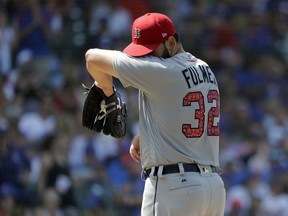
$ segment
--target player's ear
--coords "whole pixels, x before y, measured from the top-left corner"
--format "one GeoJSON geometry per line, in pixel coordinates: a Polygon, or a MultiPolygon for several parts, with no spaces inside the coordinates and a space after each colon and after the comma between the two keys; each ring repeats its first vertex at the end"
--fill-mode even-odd
{"type": "Polygon", "coordinates": [[[177,45],[177,42],[173,36],[170,36],[165,42],[164,44],[168,51],[171,56],[172,56],[176,45],[177,45]]]}
{"type": "Polygon", "coordinates": [[[173,36],[169,36],[167,40],[165,42],[168,48],[169,47],[174,47],[176,43],[176,41],[174,37],[173,36]]]}

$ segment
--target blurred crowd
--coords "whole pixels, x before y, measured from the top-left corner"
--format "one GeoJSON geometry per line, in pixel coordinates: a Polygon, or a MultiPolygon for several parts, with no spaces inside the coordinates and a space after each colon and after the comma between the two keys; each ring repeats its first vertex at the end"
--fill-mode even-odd
{"type": "Polygon", "coordinates": [[[288,12],[288,0],[88,0],[0,0],[0,216],[129,216],[139,216],[144,184],[140,165],[132,161],[128,153],[131,140],[138,131],[138,92],[134,89],[124,89],[117,80],[114,84],[123,96],[128,105],[128,132],[126,138],[119,140],[86,130],[81,125],[81,115],[84,99],[82,83],[88,86],[94,82],[86,70],[84,57],[87,49],[94,47],[121,50],[130,42],[131,24],[135,18],[147,12],[159,12],[167,14],[174,22],[180,34],[185,50],[204,60],[211,66],[217,77],[221,96],[221,122],[220,163],[227,193],[225,216],[288,216],[288,12]]]}

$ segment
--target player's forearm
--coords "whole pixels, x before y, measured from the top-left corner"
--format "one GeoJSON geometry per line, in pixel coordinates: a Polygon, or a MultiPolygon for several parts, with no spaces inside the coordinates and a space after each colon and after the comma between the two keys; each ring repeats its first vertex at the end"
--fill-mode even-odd
{"type": "Polygon", "coordinates": [[[86,56],[86,67],[88,71],[94,79],[96,81],[96,85],[103,90],[106,96],[110,96],[113,92],[113,88],[112,87],[113,83],[112,72],[112,61],[107,54],[103,53],[103,50],[97,49],[91,49],[86,52],[85,58],[86,56]]]}

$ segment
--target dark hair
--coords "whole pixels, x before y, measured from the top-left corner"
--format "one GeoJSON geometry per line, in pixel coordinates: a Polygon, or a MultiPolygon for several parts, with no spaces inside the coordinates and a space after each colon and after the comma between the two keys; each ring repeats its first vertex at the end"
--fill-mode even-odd
{"type": "Polygon", "coordinates": [[[173,36],[178,44],[179,42],[180,44],[180,35],[177,31],[173,36]]]}

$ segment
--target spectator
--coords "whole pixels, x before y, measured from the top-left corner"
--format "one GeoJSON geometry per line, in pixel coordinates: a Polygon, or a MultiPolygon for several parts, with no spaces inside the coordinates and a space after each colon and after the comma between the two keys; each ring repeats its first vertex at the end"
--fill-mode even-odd
{"type": "Polygon", "coordinates": [[[35,215],[36,216],[64,216],[64,213],[60,207],[61,202],[59,194],[52,188],[48,188],[44,191],[43,198],[43,205],[36,210],[35,215]]]}
{"type": "Polygon", "coordinates": [[[109,31],[108,26],[108,18],[104,17],[103,17],[96,23],[99,23],[99,30],[91,32],[90,35],[90,37],[88,39],[87,47],[100,47],[106,49],[110,49],[114,47],[115,45],[115,39],[109,31]]]}
{"type": "Polygon", "coordinates": [[[284,180],[278,177],[274,176],[270,179],[270,186],[271,194],[268,196],[263,197],[263,198],[260,204],[260,208],[258,213],[257,216],[277,216],[287,216],[288,214],[288,195],[284,190],[284,182],[281,181],[284,180]]]}
{"type": "MultiPolygon", "coordinates": [[[[9,184],[9,192],[12,186],[14,192],[13,196],[15,200],[15,204],[24,207],[30,207],[37,204],[38,200],[37,194],[29,188],[29,177],[31,169],[29,158],[24,149],[25,141],[19,134],[16,129],[11,127],[8,131],[0,135],[1,139],[0,148],[0,186],[4,185],[9,184]]],[[[4,190],[7,187],[3,186],[4,190]]]]}
{"type": "Polygon", "coordinates": [[[60,199],[60,208],[62,208],[64,212],[67,211],[73,210],[77,208],[75,200],[74,193],[73,181],[68,163],[67,152],[67,144],[68,146],[67,140],[63,137],[56,136],[48,139],[46,143],[43,143],[44,147],[41,157],[41,166],[38,184],[38,188],[41,200],[43,201],[44,199],[45,190],[48,188],[54,188],[59,195],[60,199]]]}
{"type": "Polygon", "coordinates": [[[74,184],[75,198],[77,205],[81,208],[89,208],[92,212],[93,207],[97,208],[98,198],[93,195],[95,195],[93,191],[94,186],[97,185],[102,188],[106,188],[106,193],[109,194],[110,192],[110,181],[107,176],[105,169],[105,160],[102,165],[99,160],[95,154],[94,148],[93,141],[95,135],[90,133],[86,131],[80,126],[81,124],[79,120],[79,127],[77,130],[77,134],[75,134],[70,143],[68,155],[69,166],[71,170],[71,176],[73,179],[74,184]],[[85,199],[89,199],[88,197],[92,196],[91,202],[85,199]],[[94,206],[91,206],[94,201],[97,202],[94,206]]]}
{"type": "Polygon", "coordinates": [[[106,42],[103,44],[97,44],[101,46],[106,45],[105,43],[109,42],[108,45],[114,45],[114,47],[121,46],[122,40],[125,40],[131,35],[132,16],[128,9],[122,6],[120,0],[111,0],[109,5],[105,2],[101,1],[92,8],[91,13],[91,17],[89,27],[90,25],[90,34],[92,35],[98,32],[102,37],[102,42],[106,42]]]}
{"type": "Polygon", "coordinates": [[[140,210],[142,201],[142,192],[144,188],[144,182],[139,173],[141,173],[141,170],[137,163],[136,163],[132,160],[128,154],[123,153],[123,155],[120,162],[124,165],[124,168],[128,170],[127,174],[127,178],[125,182],[121,183],[121,190],[116,189],[115,194],[115,200],[117,208],[118,208],[122,215],[137,216],[141,214],[140,210]]]}
{"type": "Polygon", "coordinates": [[[28,140],[35,143],[40,142],[42,138],[43,140],[56,132],[56,121],[55,116],[52,112],[53,106],[51,99],[52,98],[48,96],[44,98],[43,97],[43,102],[39,104],[36,104],[36,108],[29,108],[32,110],[26,110],[20,118],[19,121],[18,128],[21,134],[28,140]]]}
{"type": "Polygon", "coordinates": [[[125,8],[121,5],[119,0],[111,0],[111,13],[109,17],[108,27],[110,32],[111,32],[112,36],[119,40],[118,41],[122,38],[130,37],[131,33],[131,29],[132,21],[131,13],[125,8]]]}
{"type": "Polygon", "coordinates": [[[0,216],[11,216],[16,214],[17,212],[16,208],[15,210],[16,204],[16,194],[17,192],[15,187],[14,186],[7,183],[3,184],[2,184],[0,188],[0,216]]]}
{"type": "Polygon", "coordinates": [[[15,46],[15,31],[11,25],[10,26],[8,22],[8,18],[6,15],[5,11],[2,10],[4,9],[0,9],[0,58],[0,75],[8,75],[9,72],[12,68],[12,62],[13,58],[12,54],[14,50],[15,46]]]}
{"type": "Polygon", "coordinates": [[[233,216],[246,216],[248,213],[251,207],[251,198],[247,189],[244,185],[236,185],[232,187],[231,187],[228,192],[227,195],[227,200],[226,205],[225,214],[233,216]]]}
{"type": "Polygon", "coordinates": [[[52,69],[54,69],[52,64],[53,62],[52,54],[49,42],[53,33],[51,27],[51,14],[50,14],[46,4],[41,4],[39,0],[29,0],[27,1],[20,1],[18,7],[17,13],[15,17],[16,32],[18,36],[18,44],[16,51],[16,55],[21,55],[25,52],[30,51],[33,57],[32,62],[36,72],[35,76],[39,83],[47,87],[51,85],[50,80],[51,82],[52,69]]]}
{"type": "Polygon", "coordinates": [[[278,101],[271,100],[266,102],[266,113],[263,117],[263,125],[266,131],[269,144],[273,147],[278,147],[280,146],[282,141],[287,137],[288,127],[288,118],[286,108],[282,104],[277,102],[278,101]]]}

